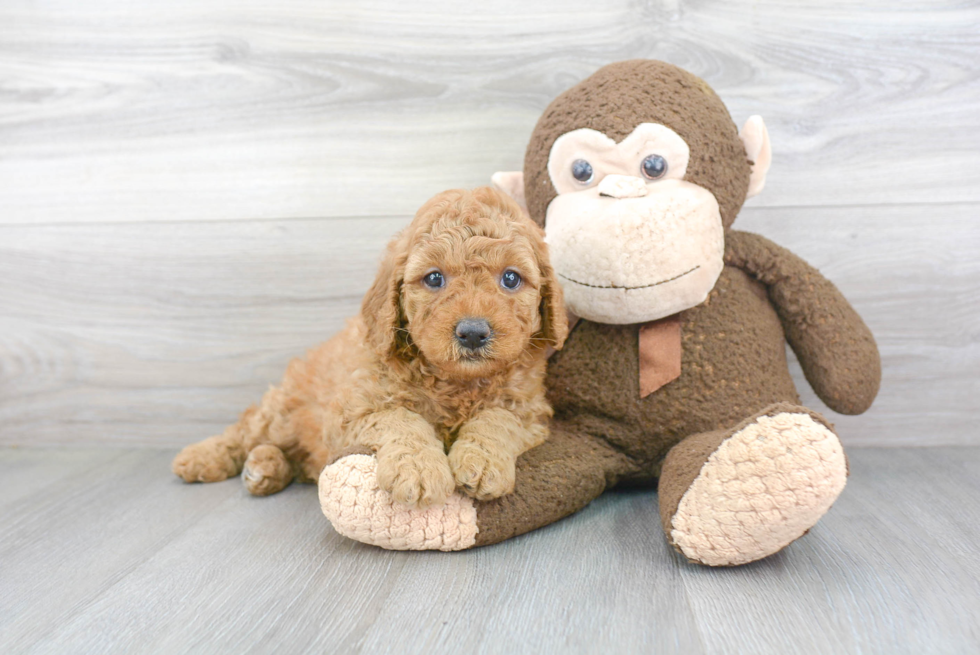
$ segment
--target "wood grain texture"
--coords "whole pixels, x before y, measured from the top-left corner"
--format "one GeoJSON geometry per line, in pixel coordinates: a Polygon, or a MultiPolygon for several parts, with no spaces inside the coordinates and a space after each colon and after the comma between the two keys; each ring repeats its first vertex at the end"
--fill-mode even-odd
{"type": "Polygon", "coordinates": [[[0,443],[77,443],[81,441],[113,441],[173,444],[188,442],[220,429],[281,378],[287,362],[336,332],[359,308],[361,297],[373,279],[384,244],[406,222],[407,218],[306,221],[5,227],[0,246],[0,443]]]}
{"type": "Polygon", "coordinates": [[[939,2],[724,0],[702,1],[569,0],[532,3],[511,0],[462,6],[450,0],[423,3],[224,0],[121,3],[11,0],[0,6],[0,222],[37,223],[403,215],[440,189],[483,184],[494,171],[520,168],[527,138],[542,109],[556,95],[607,62],[638,57],[665,59],[704,77],[715,87],[739,123],[756,113],[766,116],[775,152],[774,168],[758,206],[980,202],[980,5],[949,0],[939,2]]]}
{"type": "MultiPolygon", "coordinates": [[[[121,3],[11,0],[0,5],[0,444],[104,443],[178,445],[218,431],[280,376],[287,361],[334,332],[356,309],[385,241],[429,195],[448,187],[483,185],[494,171],[521,168],[526,140],[539,113],[554,96],[605,63],[634,56],[670,60],[704,77],[717,89],[739,122],[755,112],[766,116],[776,156],[764,194],[752,200],[736,226],[765,234],[816,264],[848,294],[878,337],[885,363],[884,387],[875,407],[863,417],[835,419],[847,445],[978,444],[980,274],[975,256],[980,248],[980,2],[733,1],[498,2],[472,6],[441,0],[430,3],[221,0],[121,3]]],[[[794,374],[807,404],[822,410],[794,363],[794,374]]]]}
{"type": "MultiPolygon", "coordinates": [[[[731,569],[709,569],[686,564],[665,542],[657,521],[655,492],[608,493],[580,513],[557,524],[495,546],[459,553],[396,553],[356,544],[335,534],[320,514],[313,486],[295,486],[265,500],[249,497],[238,480],[210,485],[185,485],[168,474],[169,450],[0,450],[0,472],[27,465],[37,470],[35,492],[0,508],[0,651],[19,653],[101,652],[390,653],[468,652],[473,654],[566,652],[749,653],[965,653],[980,650],[980,567],[976,545],[980,537],[980,486],[974,473],[980,465],[980,448],[852,449],[849,486],[830,512],[808,535],[779,554],[755,564],[731,569]],[[79,457],[78,474],[65,477],[58,457],[79,457]]],[[[0,474],[0,498],[15,486],[0,474]]]]}
{"type": "MultiPolygon", "coordinates": [[[[282,376],[286,363],[335,332],[356,309],[371,280],[384,243],[408,218],[0,227],[0,444],[117,443],[178,446],[219,431],[282,376]]],[[[876,335],[884,359],[884,384],[874,407],[862,417],[839,417],[817,401],[794,362],[794,376],[806,402],[835,421],[846,445],[901,445],[980,444],[976,412],[980,389],[980,335],[975,324],[980,312],[980,205],[944,205],[942,213],[927,205],[830,208],[758,208],[745,210],[735,227],[761,233],[788,247],[821,269],[850,299],[876,335]]]]}

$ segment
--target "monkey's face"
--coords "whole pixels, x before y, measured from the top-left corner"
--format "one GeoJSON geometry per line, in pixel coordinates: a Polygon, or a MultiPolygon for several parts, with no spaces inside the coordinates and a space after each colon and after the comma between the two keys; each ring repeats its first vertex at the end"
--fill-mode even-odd
{"type": "Polygon", "coordinates": [[[545,226],[552,264],[562,282],[567,306],[574,314],[593,321],[616,324],[646,323],[703,303],[723,269],[724,230],[718,203],[713,193],[684,179],[690,155],[688,144],[674,131],[660,124],[643,123],[618,144],[601,132],[585,128],[565,133],[554,142],[548,161],[548,172],[557,195],[547,207],[545,226]]]}

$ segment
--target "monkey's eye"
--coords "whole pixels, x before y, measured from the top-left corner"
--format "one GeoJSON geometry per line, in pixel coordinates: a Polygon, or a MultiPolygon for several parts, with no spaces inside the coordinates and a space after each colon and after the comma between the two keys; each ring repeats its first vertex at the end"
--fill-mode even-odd
{"type": "Polygon", "coordinates": [[[580,183],[586,184],[592,181],[594,173],[591,165],[588,161],[581,159],[573,161],[571,168],[572,176],[580,183]]]}
{"type": "Polygon", "coordinates": [[[437,289],[443,287],[445,283],[444,275],[439,271],[433,271],[423,276],[423,282],[429,289],[437,289]]]}
{"type": "Polygon", "coordinates": [[[663,177],[667,170],[667,162],[665,158],[659,155],[653,154],[646,157],[641,164],[641,170],[643,174],[647,179],[654,180],[663,177]]]}
{"type": "Polygon", "coordinates": [[[515,271],[508,269],[502,274],[500,284],[506,289],[511,290],[515,290],[522,284],[522,277],[515,271]]]}

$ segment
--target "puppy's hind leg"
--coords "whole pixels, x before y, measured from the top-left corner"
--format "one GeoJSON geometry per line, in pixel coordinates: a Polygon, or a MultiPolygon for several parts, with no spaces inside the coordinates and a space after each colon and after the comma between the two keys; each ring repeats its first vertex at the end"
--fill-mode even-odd
{"type": "Polygon", "coordinates": [[[223,433],[186,447],[174,458],[172,465],[173,472],[187,482],[218,482],[240,474],[249,451],[258,444],[267,442],[270,422],[283,411],[283,394],[273,386],[263,397],[260,407],[253,406],[244,411],[237,422],[227,427],[223,433]]]}
{"type": "Polygon", "coordinates": [[[271,444],[263,444],[257,446],[250,451],[243,467],[242,477],[245,487],[254,496],[265,496],[279,492],[292,482],[294,476],[294,472],[284,453],[277,447],[271,444]]]}
{"type": "Polygon", "coordinates": [[[238,422],[227,427],[223,434],[212,437],[186,447],[176,456],[172,463],[173,472],[187,482],[217,482],[236,475],[240,472],[246,457],[246,452],[242,431],[250,415],[256,411],[254,407],[246,411],[238,422]]]}

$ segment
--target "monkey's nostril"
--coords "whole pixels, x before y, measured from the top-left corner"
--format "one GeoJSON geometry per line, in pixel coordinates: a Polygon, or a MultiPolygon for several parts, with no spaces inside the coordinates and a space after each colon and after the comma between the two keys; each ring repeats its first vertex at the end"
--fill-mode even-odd
{"type": "Polygon", "coordinates": [[[455,330],[456,337],[460,344],[467,349],[474,350],[478,349],[486,345],[490,338],[491,330],[489,323],[484,319],[479,319],[465,318],[458,323],[455,330]]]}

